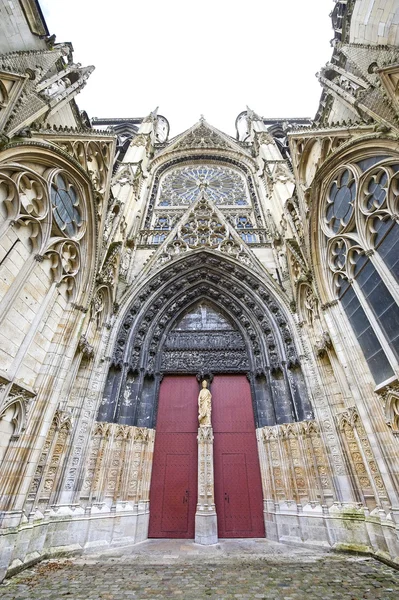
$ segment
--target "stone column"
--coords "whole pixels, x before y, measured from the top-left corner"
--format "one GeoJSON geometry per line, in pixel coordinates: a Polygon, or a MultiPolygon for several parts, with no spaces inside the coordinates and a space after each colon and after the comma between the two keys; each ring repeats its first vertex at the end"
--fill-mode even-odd
{"type": "Polygon", "coordinates": [[[214,500],[214,477],[213,454],[213,430],[211,426],[201,426],[198,430],[198,500],[195,518],[195,542],[200,544],[207,545],[215,544],[218,542],[217,525],[217,518],[214,500]]]}

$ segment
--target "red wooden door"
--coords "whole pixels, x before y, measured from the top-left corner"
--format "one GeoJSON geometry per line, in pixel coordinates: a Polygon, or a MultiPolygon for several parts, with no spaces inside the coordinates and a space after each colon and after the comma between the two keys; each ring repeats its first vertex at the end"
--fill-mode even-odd
{"type": "Polygon", "coordinates": [[[194,524],[197,496],[197,440],[198,418],[197,401],[199,389],[195,376],[165,376],[161,384],[160,389],[150,495],[150,510],[149,537],[162,538],[194,538],[194,524]]]}
{"type": "Polygon", "coordinates": [[[264,537],[263,502],[261,480],[250,386],[245,375],[216,375],[211,386],[212,398],[212,423],[214,431],[214,461],[215,501],[218,520],[218,534],[220,538],[264,537]]]}

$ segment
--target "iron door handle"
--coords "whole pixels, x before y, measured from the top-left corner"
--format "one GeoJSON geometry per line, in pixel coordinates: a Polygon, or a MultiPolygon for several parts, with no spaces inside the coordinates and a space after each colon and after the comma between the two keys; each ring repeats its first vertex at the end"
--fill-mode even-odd
{"type": "Polygon", "coordinates": [[[183,497],[183,504],[186,503],[188,503],[189,491],[190,490],[186,490],[185,495],[183,497]]]}
{"type": "Polygon", "coordinates": [[[225,495],[225,502],[226,500],[228,504],[229,502],[229,494],[225,492],[224,497],[225,495]]]}

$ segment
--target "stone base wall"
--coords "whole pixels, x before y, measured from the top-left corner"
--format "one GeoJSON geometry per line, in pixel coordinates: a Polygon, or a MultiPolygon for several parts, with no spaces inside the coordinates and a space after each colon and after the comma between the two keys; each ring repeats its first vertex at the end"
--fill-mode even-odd
{"type": "Polygon", "coordinates": [[[126,502],[121,502],[110,508],[104,505],[94,506],[85,510],[79,506],[74,507],[60,506],[48,511],[43,515],[37,511],[29,521],[25,518],[23,523],[17,527],[0,530],[0,580],[45,558],[58,555],[66,555],[91,551],[102,547],[138,543],[148,538],[149,502],[133,504],[126,502]]]}
{"type": "Polygon", "coordinates": [[[336,503],[328,508],[319,504],[297,505],[294,501],[278,503],[271,501],[265,501],[264,513],[266,536],[270,540],[286,543],[302,543],[315,546],[319,545],[337,550],[343,550],[367,553],[371,553],[377,557],[399,565],[399,525],[393,520],[394,516],[376,508],[371,514],[366,507],[358,506],[352,506],[336,503]]]}

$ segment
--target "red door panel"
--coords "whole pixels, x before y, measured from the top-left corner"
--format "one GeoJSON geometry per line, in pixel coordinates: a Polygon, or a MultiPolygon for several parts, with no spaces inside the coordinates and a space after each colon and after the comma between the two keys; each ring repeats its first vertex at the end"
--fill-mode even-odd
{"type": "Polygon", "coordinates": [[[166,461],[163,491],[162,513],[161,528],[162,532],[173,534],[177,533],[185,535],[188,531],[188,510],[189,506],[188,501],[190,470],[190,454],[166,454],[166,461]]]}
{"type": "Polygon", "coordinates": [[[246,377],[241,375],[217,375],[212,383],[211,390],[213,397],[212,420],[214,431],[214,455],[215,501],[218,518],[218,536],[224,538],[264,537],[263,499],[250,386],[246,377]]]}
{"type": "Polygon", "coordinates": [[[158,409],[156,429],[157,436],[159,432],[190,432],[197,433],[198,427],[198,402],[199,386],[195,376],[191,375],[169,375],[164,377],[160,387],[160,391],[158,409]]]}
{"type": "Polygon", "coordinates": [[[150,494],[150,512],[149,537],[162,538],[193,538],[197,493],[197,401],[199,390],[195,376],[166,376],[162,382],[160,391],[150,494]]]}
{"type": "Polygon", "coordinates": [[[249,494],[247,478],[247,471],[245,454],[222,454],[223,485],[224,495],[224,526],[226,533],[238,535],[252,530],[250,510],[249,494]]]}
{"type": "Polygon", "coordinates": [[[216,375],[211,385],[211,392],[213,396],[212,411],[212,422],[214,433],[221,432],[255,432],[255,426],[250,387],[249,382],[245,375],[216,375]]]}

